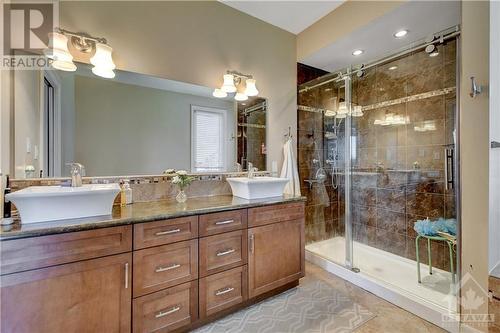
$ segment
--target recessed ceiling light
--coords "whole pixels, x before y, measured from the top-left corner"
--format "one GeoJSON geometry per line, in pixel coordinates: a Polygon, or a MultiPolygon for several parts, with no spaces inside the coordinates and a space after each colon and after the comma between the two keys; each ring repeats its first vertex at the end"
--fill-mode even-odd
{"type": "Polygon", "coordinates": [[[357,49],[359,50],[354,50],[352,53],[352,55],[357,56],[362,54],[365,52],[362,50],[357,49]]]}
{"type": "Polygon", "coordinates": [[[394,35],[395,38],[401,38],[407,35],[408,31],[409,30],[399,30],[401,31],[397,31],[394,35]]]}
{"type": "Polygon", "coordinates": [[[392,66],[387,69],[391,70],[395,70],[399,67],[396,66],[392,66]]]}

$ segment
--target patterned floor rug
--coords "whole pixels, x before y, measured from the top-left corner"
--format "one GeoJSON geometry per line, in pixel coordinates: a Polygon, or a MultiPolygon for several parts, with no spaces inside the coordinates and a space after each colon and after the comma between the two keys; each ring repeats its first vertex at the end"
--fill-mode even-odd
{"type": "Polygon", "coordinates": [[[195,330],[196,333],[308,333],[352,332],[357,327],[376,316],[358,304],[354,303],[349,297],[340,293],[323,281],[317,280],[310,280],[306,278],[298,287],[256,304],[195,330]]]}

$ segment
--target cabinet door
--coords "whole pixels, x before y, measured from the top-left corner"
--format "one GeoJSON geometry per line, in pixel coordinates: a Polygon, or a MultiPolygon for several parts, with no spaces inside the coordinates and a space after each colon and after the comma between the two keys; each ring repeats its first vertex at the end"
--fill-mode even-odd
{"type": "Polygon", "coordinates": [[[10,333],[17,332],[49,332],[53,333],[88,332],[131,332],[131,254],[121,254],[112,256],[2,276],[1,281],[1,331],[10,333]]]}
{"type": "Polygon", "coordinates": [[[304,257],[305,253],[304,234],[304,219],[290,221],[277,223],[259,227],[251,228],[248,231],[248,239],[249,255],[248,253],[249,297],[251,298],[269,291],[299,279],[304,276],[305,268],[304,257]]]}

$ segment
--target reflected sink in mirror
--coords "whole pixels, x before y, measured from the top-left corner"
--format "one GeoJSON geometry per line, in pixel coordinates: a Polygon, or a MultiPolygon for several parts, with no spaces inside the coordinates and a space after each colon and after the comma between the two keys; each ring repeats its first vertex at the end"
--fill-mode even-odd
{"type": "Polygon", "coordinates": [[[282,196],[285,187],[289,180],[285,178],[269,177],[256,177],[254,178],[242,177],[236,178],[227,178],[226,180],[230,185],[232,190],[233,196],[240,197],[246,199],[258,199],[282,196]]]}
{"type": "Polygon", "coordinates": [[[112,184],[91,184],[78,187],[50,186],[32,186],[6,195],[6,199],[12,202],[18,210],[23,224],[68,219],[81,218],[105,215],[111,215],[113,205],[116,195],[120,192],[120,188],[119,184],[114,183],[112,184]]]}

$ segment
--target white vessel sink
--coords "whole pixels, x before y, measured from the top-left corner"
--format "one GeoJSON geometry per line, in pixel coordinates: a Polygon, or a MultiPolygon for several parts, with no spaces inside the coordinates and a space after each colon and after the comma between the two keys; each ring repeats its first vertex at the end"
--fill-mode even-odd
{"type": "Polygon", "coordinates": [[[226,178],[231,187],[234,196],[246,199],[258,199],[272,197],[282,196],[284,188],[290,179],[273,177],[256,177],[254,178],[240,177],[234,178],[226,178]]]}
{"type": "Polygon", "coordinates": [[[115,197],[120,192],[120,188],[118,184],[114,183],[112,184],[96,184],[84,185],[80,187],[44,186],[32,186],[6,195],[6,199],[14,203],[20,214],[22,224],[67,219],[80,218],[104,215],[110,215],[115,197]]]}

